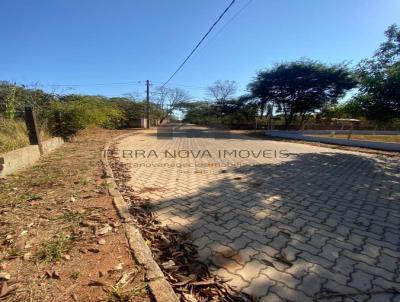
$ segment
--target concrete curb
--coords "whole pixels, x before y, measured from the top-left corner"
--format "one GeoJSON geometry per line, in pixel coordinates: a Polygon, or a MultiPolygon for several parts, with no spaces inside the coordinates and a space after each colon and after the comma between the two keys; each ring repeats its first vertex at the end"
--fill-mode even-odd
{"type": "Polygon", "coordinates": [[[266,131],[263,133],[267,136],[269,136],[290,139],[322,143],[331,144],[342,146],[365,148],[374,150],[378,150],[392,152],[400,152],[400,143],[379,142],[375,141],[355,140],[351,140],[336,138],[327,137],[309,136],[305,135],[301,132],[272,130],[273,131],[266,131]]]}
{"type": "Polygon", "coordinates": [[[40,153],[39,145],[30,145],[5,153],[0,154],[0,177],[4,177],[17,172],[35,164],[42,156],[47,154],[61,146],[65,141],[60,137],[54,137],[42,142],[44,155],[40,153]]]}
{"type": "Polygon", "coordinates": [[[151,251],[145,242],[139,230],[136,228],[134,220],[129,211],[129,208],[120,192],[114,179],[114,175],[107,158],[108,151],[110,144],[132,134],[123,134],[113,139],[104,146],[102,157],[102,161],[104,169],[105,177],[109,190],[109,194],[112,196],[114,205],[117,210],[119,215],[122,219],[126,237],[128,241],[129,246],[136,261],[146,269],[146,276],[148,280],[148,285],[151,294],[156,302],[180,302],[168,281],[166,279],[160,268],[153,258],[151,251]]]}

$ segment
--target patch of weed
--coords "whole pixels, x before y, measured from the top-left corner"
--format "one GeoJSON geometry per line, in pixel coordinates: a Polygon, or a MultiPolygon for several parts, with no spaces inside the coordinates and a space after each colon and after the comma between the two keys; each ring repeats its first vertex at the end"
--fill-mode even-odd
{"type": "Polygon", "coordinates": [[[68,238],[64,237],[60,237],[58,238],[54,238],[44,243],[43,244],[42,248],[39,252],[37,256],[38,260],[43,261],[50,261],[52,262],[59,261],[63,255],[67,253],[70,249],[71,245],[68,238]]]}
{"type": "Polygon", "coordinates": [[[113,286],[109,291],[107,299],[108,302],[127,302],[132,301],[132,298],[136,297],[142,294],[147,285],[144,285],[133,288],[134,289],[125,290],[120,286],[113,286]]]}
{"type": "Polygon", "coordinates": [[[79,271],[75,271],[71,273],[70,277],[75,280],[79,278],[81,274],[79,271]]]}

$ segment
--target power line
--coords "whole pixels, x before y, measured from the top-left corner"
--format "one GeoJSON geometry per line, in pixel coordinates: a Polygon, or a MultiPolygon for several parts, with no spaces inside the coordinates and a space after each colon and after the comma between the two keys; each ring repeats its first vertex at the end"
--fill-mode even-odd
{"type": "Polygon", "coordinates": [[[178,73],[189,59],[210,33],[213,29],[219,22],[225,14],[231,7],[235,2],[237,0],[232,0],[231,2],[218,18],[213,24],[207,32],[198,43],[191,52],[176,70],[168,79],[162,86],[163,87],[178,73]]]}
{"type": "Polygon", "coordinates": [[[246,4],[241,7],[228,21],[224,24],[216,34],[211,37],[208,41],[202,48],[203,49],[207,47],[225,28],[237,17],[250,5],[253,0],[249,0],[246,4]]]}
{"type": "MultiPolygon", "coordinates": [[[[191,88],[196,88],[205,89],[209,87],[207,86],[202,86],[186,84],[172,83],[171,82],[168,86],[184,87],[191,88]]],[[[153,83],[158,84],[163,84],[164,82],[157,81],[153,81],[153,83]]],[[[164,86],[166,85],[162,85],[162,87],[164,86]]]]}
{"type": "MultiPolygon", "coordinates": [[[[48,87],[80,87],[99,86],[103,86],[120,85],[124,85],[141,84],[145,82],[143,81],[131,81],[129,82],[121,82],[103,83],[99,83],[79,84],[62,84],[56,83],[50,84],[52,83],[42,84],[38,83],[37,86],[48,87]]],[[[25,85],[28,86],[30,85],[25,85]]]]}

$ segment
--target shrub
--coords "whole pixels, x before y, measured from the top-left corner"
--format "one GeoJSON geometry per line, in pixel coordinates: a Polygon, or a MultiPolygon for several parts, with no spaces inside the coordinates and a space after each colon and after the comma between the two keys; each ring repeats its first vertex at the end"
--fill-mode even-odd
{"type": "Polygon", "coordinates": [[[79,131],[89,127],[96,126],[113,129],[118,127],[124,119],[124,113],[112,104],[98,97],[74,96],[74,98],[55,102],[54,101],[49,110],[45,114],[46,119],[47,117],[49,127],[51,127],[52,133],[60,135],[64,137],[68,137],[75,134],[79,131]]]}

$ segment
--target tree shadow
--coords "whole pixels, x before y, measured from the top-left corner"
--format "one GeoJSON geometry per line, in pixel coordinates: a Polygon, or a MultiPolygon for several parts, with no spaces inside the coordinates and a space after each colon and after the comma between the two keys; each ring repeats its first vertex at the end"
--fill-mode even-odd
{"type": "MultiPolygon", "coordinates": [[[[246,292],[265,299],[273,299],[295,301],[311,301],[317,299],[322,301],[363,300],[373,295],[361,294],[371,291],[384,291],[394,288],[399,290],[400,254],[400,165],[395,160],[357,155],[350,153],[324,153],[297,154],[291,160],[280,163],[245,166],[209,171],[220,174],[220,180],[199,188],[198,182],[203,176],[197,171],[190,171],[185,181],[189,194],[168,199],[162,197],[151,200],[159,219],[170,227],[189,232],[198,248],[201,260],[209,264],[217,274],[232,279],[231,283],[246,292]],[[347,296],[336,296],[336,292],[347,296]]],[[[395,294],[388,292],[373,294],[380,301],[389,301],[395,294]]]]}
{"type": "Polygon", "coordinates": [[[243,135],[236,132],[230,129],[226,126],[222,124],[211,124],[206,127],[192,126],[172,124],[169,124],[161,127],[157,127],[155,132],[143,133],[143,135],[153,137],[157,137],[157,139],[170,140],[178,138],[210,138],[218,140],[218,139],[251,140],[260,139],[253,137],[243,137],[243,135]]]}

